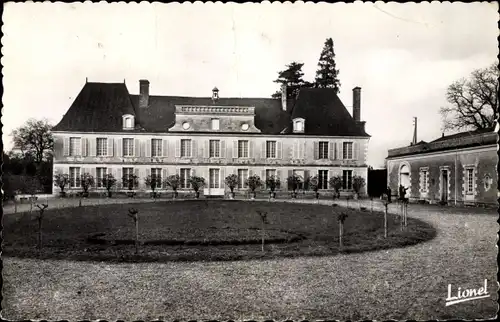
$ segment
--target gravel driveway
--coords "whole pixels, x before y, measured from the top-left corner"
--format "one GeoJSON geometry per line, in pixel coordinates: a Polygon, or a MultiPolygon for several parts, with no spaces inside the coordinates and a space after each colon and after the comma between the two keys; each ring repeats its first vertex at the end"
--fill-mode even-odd
{"type": "Polygon", "coordinates": [[[283,259],[239,262],[119,264],[9,258],[4,258],[2,318],[10,320],[26,319],[71,320],[94,319],[123,320],[224,319],[338,319],[408,320],[493,318],[497,312],[496,235],[498,230],[496,210],[452,208],[424,205],[410,205],[409,215],[429,222],[438,228],[438,236],[429,242],[401,249],[324,257],[283,259]],[[488,291],[491,297],[445,307],[448,283],[454,288],[480,288],[484,279],[488,279],[488,291]]]}

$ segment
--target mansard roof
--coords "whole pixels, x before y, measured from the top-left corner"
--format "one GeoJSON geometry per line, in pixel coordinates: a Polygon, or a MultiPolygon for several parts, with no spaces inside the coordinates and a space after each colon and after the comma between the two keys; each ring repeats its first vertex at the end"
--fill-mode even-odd
{"type": "Polygon", "coordinates": [[[425,153],[451,150],[462,149],[472,147],[496,144],[497,140],[497,134],[494,128],[488,128],[472,131],[466,131],[442,137],[427,143],[428,142],[421,141],[417,144],[399,148],[391,149],[388,152],[388,159],[395,157],[407,156],[425,153]]]}
{"type": "Polygon", "coordinates": [[[292,133],[291,118],[301,117],[305,119],[305,135],[332,136],[369,136],[353,119],[335,93],[330,89],[302,89],[296,100],[287,100],[287,111],[282,111],[282,104],[280,99],[265,98],[227,98],[221,97],[214,103],[211,97],[191,97],[150,95],[148,108],[139,108],[139,95],[130,95],[124,83],[86,83],[67,112],[62,119],[53,129],[54,131],[109,132],[131,131],[122,129],[122,116],[127,113],[135,116],[136,131],[165,133],[175,122],[175,105],[228,106],[255,106],[255,126],[260,129],[262,134],[283,134],[292,133]]]}

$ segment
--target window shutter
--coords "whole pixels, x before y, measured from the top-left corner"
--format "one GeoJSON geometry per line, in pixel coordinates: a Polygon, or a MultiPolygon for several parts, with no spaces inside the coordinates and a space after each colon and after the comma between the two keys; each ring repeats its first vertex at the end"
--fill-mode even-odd
{"type": "Polygon", "coordinates": [[[168,141],[167,139],[163,139],[162,142],[163,146],[162,153],[164,157],[167,157],[168,155],[168,141]]]}
{"type": "Polygon", "coordinates": [[[338,147],[338,159],[341,160],[343,159],[343,143],[341,142],[339,142],[337,143],[338,147]]]}
{"type": "Polygon", "coordinates": [[[114,140],[111,138],[107,138],[107,155],[110,156],[114,156],[114,140]]]}
{"type": "Polygon", "coordinates": [[[358,160],[358,158],[359,152],[358,154],[359,144],[357,142],[353,142],[352,146],[353,152],[352,150],[353,158],[354,160],[358,160]]]}
{"type": "Polygon", "coordinates": [[[168,171],[165,167],[164,169],[162,169],[162,187],[165,187],[165,183],[164,185],[163,182],[167,179],[168,175],[168,171]]]}
{"type": "Polygon", "coordinates": [[[233,142],[233,150],[232,155],[233,153],[233,158],[238,158],[238,141],[236,140],[234,141],[233,142]]]}
{"type": "Polygon", "coordinates": [[[118,181],[116,183],[118,188],[122,188],[123,186],[123,178],[122,168],[118,168],[116,173],[116,177],[114,178],[118,181]]]}
{"type": "Polygon", "coordinates": [[[293,160],[298,159],[298,143],[295,139],[293,142],[293,151],[292,158],[295,159],[293,160]]]}
{"type": "Polygon", "coordinates": [[[221,158],[226,158],[226,143],[223,139],[221,142],[220,140],[220,154],[221,158]]]}
{"type": "Polygon", "coordinates": [[[335,141],[333,144],[334,152],[334,159],[337,160],[338,158],[338,145],[335,141]]]}
{"type": "Polygon", "coordinates": [[[139,139],[134,139],[134,151],[135,155],[133,156],[138,157],[140,156],[140,143],[139,139]]]}
{"type": "MultiPolygon", "coordinates": [[[[96,169],[97,168],[93,167],[90,169],[90,173],[95,180],[96,181],[97,181],[96,178],[96,169]]],[[[97,183],[98,182],[94,183],[97,184],[97,183]]]]}
{"type": "Polygon", "coordinates": [[[84,156],[88,156],[88,139],[86,138],[82,138],[81,141],[81,151],[80,155],[86,157],[84,156]]]}
{"type": "Polygon", "coordinates": [[[281,181],[282,176],[281,171],[282,170],[277,170],[276,173],[276,175],[279,181],[280,180],[281,181]]]}
{"type": "Polygon", "coordinates": [[[190,177],[196,176],[196,172],[194,168],[192,168],[191,171],[190,177]]]}
{"type": "Polygon", "coordinates": [[[335,157],[335,144],[334,142],[330,142],[329,145],[329,157],[332,161],[335,157]]]}
{"type": "Polygon", "coordinates": [[[205,140],[204,142],[203,155],[204,158],[208,158],[210,157],[209,150],[209,142],[210,144],[209,140],[205,140]]]}
{"type": "Polygon", "coordinates": [[[277,157],[278,159],[282,159],[282,154],[283,156],[282,149],[282,142],[277,142],[277,157]]]}
{"type": "Polygon", "coordinates": [[[92,156],[96,156],[96,138],[94,138],[89,140],[90,151],[89,155],[92,156]]]}
{"type": "Polygon", "coordinates": [[[146,177],[151,175],[151,169],[150,168],[146,168],[146,177]]]}
{"type": "Polygon", "coordinates": [[[249,143],[249,149],[248,156],[249,158],[253,158],[255,157],[254,154],[254,142],[252,139],[249,143]]]}
{"type": "Polygon", "coordinates": [[[181,153],[181,141],[179,138],[177,141],[176,139],[175,146],[175,157],[179,158],[181,153]]]}
{"type": "Polygon", "coordinates": [[[299,142],[298,145],[299,149],[298,158],[301,159],[305,159],[305,142],[299,142]]]}
{"type": "Polygon", "coordinates": [[[314,142],[314,159],[317,160],[319,159],[319,142],[314,142]]]}
{"type": "Polygon", "coordinates": [[[117,150],[117,156],[122,157],[123,157],[123,139],[120,138],[118,139],[117,140],[116,146],[117,150]]]}
{"type": "Polygon", "coordinates": [[[250,168],[248,174],[249,172],[249,176],[250,178],[253,174],[253,170],[251,169],[250,168]]]}
{"type": "Polygon", "coordinates": [[[70,139],[68,138],[64,138],[63,141],[63,156],[69,156],[70,144],[70,139]]]}
{"type": "Polygon", "coordinates": [[[304,176],[303,181],[304,190],[309,190],[309,184],[308,180],[310,177],[310,172],[309,170],[305,170],[304,172],[304,176]]]}
{"type": "Polygon", "coordinates": [[[287,179],[291,177],[293,174],[293,170],[288,170],[288,177],[284,180],[287,180],[288,191],[289,190],[293,189],[292,188],[292,186],[290,182],[288,182],[288,180],[287,179]]]}
{"type": "Polygon", "coordinates": [[[266,174],[265,170],[261,170],[261,179],[263,182],[265,186],[265,181],[266,179],[265,174],[266,174]]]}
{"type": "Polygon", "coordinates": [[[179,175],[180,177],[180,168],[176,168],[176,175],[179,175]]]}
{"type": "Polygon", "coordinates": [[[145,156],[147,157],[151,157],[152,155],[152,147],[153,141],[154,140],[150,139],[145,142],[144,141],[145,149],[145,156]]]}
{"type": "Polygon", "coordinates": [[[220,171],[220,186],[221,188],[225,188],[225,169],[223,166],[220,171]]]}
{"type": "Polygon", "coordinates": [[[139,171],[138,167],[137,169],[136,167],[134,170],[134,176],[135,174],[138,178],[138,186],[139,186],[141,181],[141,177],[139,171]]]}
{"type": "Polygon", "coordinates": [[[191,157],[194,158],[198,157],[197,145],[197,141],[195,140],[191,140],[191,157]]]}
{"type": "Polygon", "coordinates": [[[263,141],[265,142],[262,142],[261,147],[261,157],[262,159],[266,159],[267,157],[266,151],[266,147],[267,141],[263,141]]]}

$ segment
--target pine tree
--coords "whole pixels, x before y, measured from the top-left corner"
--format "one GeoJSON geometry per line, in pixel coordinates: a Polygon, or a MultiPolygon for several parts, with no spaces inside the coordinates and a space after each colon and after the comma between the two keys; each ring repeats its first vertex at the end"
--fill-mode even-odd
{"type": "MultiPolygon", "coordinates": [[[[298,63],[294,61],[287,65],[285,70],[278,72],[278,78],[273,82],[281,84],[279,85],[286,84],[287,86],[287,96],[289,100],[295,98],[298,92],[301,87],[312,87],[312,83],[306,82],[302,78],[304,74],[302,71],[303,63],[298,63]]],[[[272,93],[272,98],[281,98],[281,90],[279,90],[273,94],[272,93]]]]}
{"type": "Polygon", "coordinates": [[[338,78],[339,70],[336,69],[334,46],[332,38],[328,38],[325,42],[324,47],[321,53],[318,64],[318,69],[316,72],[315,82],[317,87],[322,88],[334,88],[336,93],[338,94],[340,89],[340,82],[338,78]]]}

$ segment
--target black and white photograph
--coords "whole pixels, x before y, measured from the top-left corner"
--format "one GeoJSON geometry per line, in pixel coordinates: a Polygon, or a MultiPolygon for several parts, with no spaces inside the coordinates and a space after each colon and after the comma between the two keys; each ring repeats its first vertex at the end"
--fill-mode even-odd
{"type": "Polygon", "coordinates": [[[235,321],[494,320],[498,313],[498,182],[499,6],[497,2],[438,2],[414,3],[374,2],[326,3],[298,2],[224,3],[220,2],[150,3],[7,2],[3,5],[2,48],[2,271],[1,318],[7,320],[235,321]]]}

